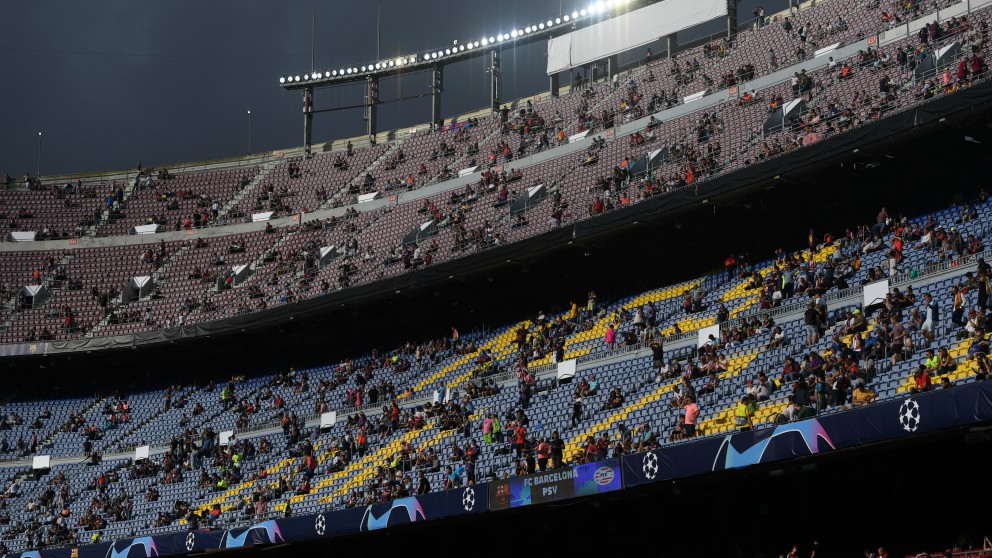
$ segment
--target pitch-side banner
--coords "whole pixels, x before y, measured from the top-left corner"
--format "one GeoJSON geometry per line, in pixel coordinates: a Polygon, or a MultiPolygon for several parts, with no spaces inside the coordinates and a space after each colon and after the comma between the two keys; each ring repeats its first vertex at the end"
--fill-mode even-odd
{"type": "Polygon", "coordinates": [[[18,553],[9,553],[2,555],[5,558],[105,558],[108,554],[108,550],[112,545],[109,543],[99,543],[95,544],[83,545],[48,549],[41,551],[26,551],[18,553]]]}
{"type": "Polygon", "coordinates": [[[488,510],[488,486],[484,483],[452,490],[402,498],[387,502],[312,515],[264,521],[245,527],[229,530],[224,534],[220,548],[231,548],[275,544],[378,530],[404,524],[435,520],[472,513],[480,513],[488,510]]]}
{"type": "Polygon", "coordinates": [[[992,420],[992,382],[979,382],[971,384],[905,397],[853,410],[840,412],[750,432],[729,433],[725,436],[669,446],[652,451],[623,457],[623,482],[626,487],[766,463],[829,452],[858,445],[919,435],[992,420]]]}
{"type": "Polygon", "coordinates": [[[489,484],[490,493],[489,504],[491,510],[499,510],[549,502],[618,490],[622,487],[619,460],[609,459],[602,461],[557,469],[535,474],[494,481],[489,484]]]}
{"type": "Polygon", "coordinates": [[[377,530],[403,524],[434,520],[489,511],[488,484],[482,483],[452,490],[399,499],[390,502],[295,517],[261,520],[235,528],[191,531],[178,529],[174,533],[117,540],[105,543],[4,554],[0,558],[148,558],[178,554],[199,553],[215,550],[279,544],[377,530]]]}
{"type": "MultiPolygon", "coordinates": [[[[154,551],[161,555],[188,553],[196,553],[221,548],[221,543],[224,533],[223,529],[213,530],[180,531],[152,537],[154,545],[154,551]]],[[[126,539],[114,542],[114,549],[121,550],[129,545],[133,548],[127,552],[130,558],[142,558],[139,554],[140,545],[131,544],[139,539],[126,539]]],[[[148,557],[156,554],[149,554],[148,557]]]]}

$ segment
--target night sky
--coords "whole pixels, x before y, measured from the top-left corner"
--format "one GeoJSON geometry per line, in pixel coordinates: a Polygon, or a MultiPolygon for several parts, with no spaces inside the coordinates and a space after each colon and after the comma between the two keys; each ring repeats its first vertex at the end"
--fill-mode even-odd
{"type": "MultiPolygon", "coordinates": [[[[43,174],[102,171],[132,167],[139,161],[148,166],[242,155],[248,151],[248,110],[251,110],[251,152],[298,146],[304,141],[301,93],[284,91],[277,83],[281,74],[303,73],[310,68],[311,14],[316,11],[317,68],[361,65],[376,59],[376,1],[368,0],[349,2],[226,0],[135,1],[131,0],[3,0],[0,9],[0,169],[15,176],[36,172],[39,155],[38,131],[42,131],[41,164],[43,174]]],[[[496,2],[437,0],[382,0],[381,51],[383,59],[418,52],[526,26],[587,5],[574,0],[503,0],[496,2]]],[[[445,95],[442,108],[446,118],[488,105],[487,63],[482,57],[445,68],[445,95]]],[[[540,42],[503,53],[503,99],[525,97],[548,87],[545,66],[546,43],[540,42]]],[[[316,115],[313,138],[315,143],[364,133],[360,109],[316,115]]],[[[379,110],[379,130],[399,128],[430,120],[429,97],[409,102],[384,104],[379,110]]],[[[429,73],[384,81],[379,89],[382,101],[428,93],[429,73]]],[[[361,87],[317,91],[316,109],[361,103],[361,87]]],[[[750,18],[748,2],[741,5],[741,20],[750,18]]],[[[699,32],[712,33],[724,25],[719,23],[699,32]]]]}

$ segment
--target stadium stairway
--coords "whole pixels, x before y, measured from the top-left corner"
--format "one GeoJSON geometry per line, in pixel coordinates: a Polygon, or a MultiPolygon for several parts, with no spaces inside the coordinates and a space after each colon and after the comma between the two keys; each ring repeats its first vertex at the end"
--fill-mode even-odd
{"type": "MultiPolygon", "coordinates": [[[[78,417],[80,415],[85,416],[98,409],[99,409],[106,403],[107,399],[98,397],[89,405],[75,413],[78,417]]],[[[38,448],[51,448],[56,437],[63,433],[63,429],[60,427],[53,430],[48,436],[43,439],[39,440],[38,448]]]]}
{"type": "Polygon", "coordinates": [[[259,172],[252,178],[246,186],[242,188],[223,205],[219,211],[219,215],[226,218],[231,211],[249,194],[256,191],[263,183],[270,179],[270,172],[280,164],[281,160],[277,159],[273,159],[263,163],[260,168],[259,172]]]}
{"type": "MultiPolygon", "coordinates": [[[[720,302],[727,302],[753,294],[747,287],[750,279],[742,279],[733,287],[727,290],[722,296],[720,302]]],[[[813,261],[818,264],[822,263],[836,252],[837,248],[835,245],[832,244],[821,247],[813,256],[813,261]]],[[[766,277],[774,268],[775,263],[770,263],[758,270],[762,277],[766,277]]],[[[802,261],[809,261],[809,251],[802,251],[802,261]]]]}
{"type": "Polygon", "coordinates": [[[394,142],[376,158],[369,163],[364,169],[357,173],[338,191],[333,193],[329,193],[327,200],[324,201],[318,209],[322,210],[331,208],[336,203],[343,199],[347,199],[351,188],[362,184],[367,174],[371,174],[376,169],[384,162],[390,159],[396,151],[400,149],[405,141],[404,139],[399,139],[394,142]]]}
{"type": "MultiPolygon", "coordinates": [[[[436,420],[434,424],[421,429],[407,432],[389,442],[385,445],[348,465],[344,470],[333,474],[315,484],[313,488],[318,490],[326,486],[332,486],[338,479],[348,479],[330,495],[319,499],[319,503],[332,503],[334,498],[346,496],[350,490],[363,486],[368,479],[374,472],[376,466],[387,461],[396,453],[400,451],[405,443],[413,444],[423,447],[436,447],[459,430],[438,430],[428,440],[418,443],[418,438],[424,438],[437,428],[436,420]]],[[[478,413],[470,417],[473,422],[482,416],[478,413]]],[[[289,501],[300,501],[305,497],[297,496],[289,501]]]]}
{"type": "MultiPolygon", "coordinates": [[[[491,354],[504,353],[513,344],[516,329],[523,327],[529,328],[531,322],[526,320],[504,330],[491,340],[479,346],[477,351],[464,355],[432,374],[416,383],[411,390],[415,394],[432,385],[444,380],[449,375],[467,364],[472,369],[472,364],[484,350],[488,350],[491,354]]],[[[471,375],[471,371],[460,376],[461,380],[448,385],[456,385],[471,375]]],[[[405,398],[405,395],[401,394],[397,398],[405,398]]]]}
{"type": "MultiPolygon", "coordinates": [[[[675,390],[681,384],[681,379],[676,379],[668,382],[654,389],[634,402],[608,415],[602,420],[587,428],[567,442],[564,455],[567,459],[576,452],[590,435],[595,435],[613,428],[618,422],[626,419],[636,411],[651,406],[661,406],[662,396],[675,390]]],[[[744,371],[757,356],[757,352],[739,355],[728,359],[728,369],[719,375],[720,380],[737,376],[744,371]]]]}
{"type": "Polygon", "coordinates": [[[582,429],[580,433],[574,436],[566,442],[563,456],[566,461],[572,461],[572,457],[576,452],[580,452],[583,444],[589,437],[614,428],[618,422],[623,421],[636,411],[644,408],[655,402],[659,402],[664,394],[673,391],[679,382],[672,381],[654,389],[634,402],[608,415],[602,420],[591,426],[582,429]]]}
{"type": "MultiPolygon", "coordinates": [[[[565,360],[578,358],[592,352],[595,341],[603,339],[610,324],[616,322],[614,313],[608,313],[608,315],[597,321],[592,329],[577,333],[565,341],[565,360]],[[584,345],[581,347],[574,347],[577,345],[584,345]]],[[[634,310],[646,304],[653,304],[678,297],[688,290],[693,290],[699,287],[702,281],[698,280],[692,282],[649,292],[632,298],[617,306],[634,310]]],[[[547,365],[553,362],[553,353],[532,362],[531,366],[547,365]]],[[[670,327],[668,331],[662,331],[666,335],[670,335],[675,329],[670,327]]],[[[687,326],[690,320],[686,320],[687,326]]]]}
{"type": "MultiPolygon", "coordinates": [[[[195,508],[202,516],[206,517],[212,507],[219,504],[222,511],[227,511],[236,506],[239,501],[239,493],[253,489],[256,481],[248,480],[239,483],[233,487],[229,487],[218,495],[210,499],[206,503],[200,504],[195,508]]],[[[294,463],[300,459],[296,457],[289,457],[278,460],[275,464],[265,468],[271,486],[277,486],[279,476],[288,472],[294,463]]],[[[186,519],[179,519],[179,524],[186,524],[186,519]]],[[[319,448],[319,444],[315,444],[315,452],[319,448]]]]}

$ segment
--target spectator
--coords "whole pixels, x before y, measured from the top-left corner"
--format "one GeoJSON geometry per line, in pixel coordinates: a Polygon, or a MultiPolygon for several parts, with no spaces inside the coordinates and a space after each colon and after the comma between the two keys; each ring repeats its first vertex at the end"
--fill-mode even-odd
{"type": "Polygon", "coordinates": [[[751,395],[746,394],[738,403],[734,413],[735,421],[735,425],[739,431],[750,431],[753,427],[753,421],[756,409],[755,402],[751,395]]]}
{"type": "Polygon", "coordinates": [[[695,437],[696,433],[696,425],[700,410],[694,398],[690,396],[686,398],[686,402],[684,408],[684,424],[685,436],[689,438],[695,437]]]}
{"type": "Polygon", "coordinates": [[[816,309],[814,303],[810,302],[807,306],[807,309],[804,314],[804,322],[806,330],[807,341],[807,345],[810,346],[814,345],[819,339],[819,314],[816,309]]]}
{"type": "Polygon", "coordinates": [[[866,387],[865,385],[861,384],[856,387],[852,396],[852,404],[856,407],[867,405],[875,401],[878,397],[876,393],[866,387]]]}
{"type": "Polygon", "coordinates": [[[931,390],[932,386],[930,378],[926,371],[926,366],[921,364],[914,373],[914,384],[910,389],[910,393],[915,394],[923,393],[931,390]]]}
{"type": "Polygon", "coordinates": [[[576,428],[582,417],[583,407],[583,398],[581,392],[577,391],[573,399],[571,419],[571,428],[576,428]]]}

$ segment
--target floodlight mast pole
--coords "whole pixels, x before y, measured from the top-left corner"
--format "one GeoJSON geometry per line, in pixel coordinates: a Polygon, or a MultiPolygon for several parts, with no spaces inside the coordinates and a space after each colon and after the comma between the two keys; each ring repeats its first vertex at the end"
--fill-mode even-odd
{"type": "Polygon", "coordinates": [[[367,133],[370,143],[374,144],[377,131],[377,105],[379,101],[379,79],[377,75],[370,75],[366,78],[365,107],[365,119],[367,123],[367,133]]]}
{"type": "Polygon", "coordinates": [[[443,65],[439,63],[432,68],[432,85],[431,89],[432,97],[432,126],[437,125],[439,130],[443,125],[441,110],[441,100],[443,89],[443,65]]]}
{"type": "Polygon", "coordinates": [[[736,36],[738,28],[737,0],[727,0],[727,38],[732,39],[736,36]]]}
{"type": "MultiPolygon", "coordinates": [[[[312,85],[303,89],[304,115],[305,115],[304,130],[304,158],[309,159],[312,154],[311,140],[312,136],[313,106],[313,95],[314,89],[312,85]]],[[[311,76],[315,70],[315,10],[312,14],[312,20],[311,61],[311,76]]]]}
{"type": "MultiPolygon", "coordinates": [[[[375,144],[377,131],[377,105],[379,101],[379,76],[372,74],[366,78],[365,105],[365,113],[364,117],[367,124],[367,133],[370,143],[375,144]]],[[[381,60],[381,0],[377,0],[376,39],[376,60],[381,60]]]]}
{"type": "Polygon", "coordinates": [[[494,114],[500,112],[499,85],[499,77],[501,72],[500,57],[500,50],[497,46],[491,53],[491,64],[489,69],[491,74],[491,109],[494,114]]]}
{"type": "Polygon", "coordinates": [[[314,88],[311,85],[303,89],[304,114],[305,118],[304,127],[304,156],[307,160],[311,157],[312,151],[311,141],[312,133],[313,109],[312,102],[314,88]]]}

